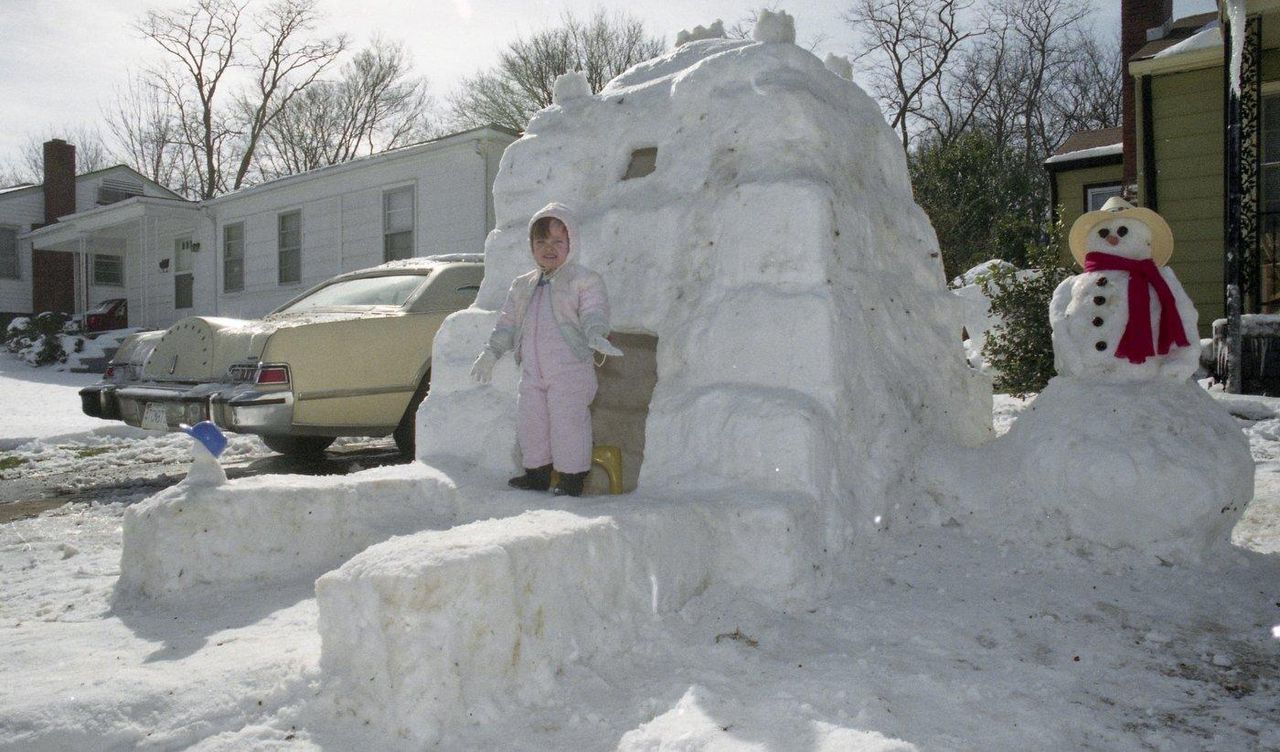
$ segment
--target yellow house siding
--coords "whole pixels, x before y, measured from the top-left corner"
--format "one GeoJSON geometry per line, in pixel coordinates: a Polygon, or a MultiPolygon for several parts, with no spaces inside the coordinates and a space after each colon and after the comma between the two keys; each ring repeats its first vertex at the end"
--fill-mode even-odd
{"type": "MultiPolygon", "coordinates": [[[[1209,336],[1211,320],[1223,316],[1223,273],[1224,233],[1222,68],[1217,67],[1158,75],[1152,78],[1152,127],[1154,138],[1156,210],[1165,218],[1173,231],[1175,250],[1170,264],[1199,310],[1201,336],[1209,336]]],[[[1143,196],[1144,203],[1150,204],[1150,197],[1143,196]]]]}
{"type": "MultiPolygon", "coordinates": [[[[1123,177],[1123,165],[1118,163],[1113,165],[1107,165],[1074,170],[1066,169],[1054,173],[1060,217],[1065,230],[1069,230],[1072,224],[1085,210],[1085,187],[1099,184],[1120,183],[1123,177]]],[[[1062,249],[1068,259],[1069,255],[1064,234],[1062,249]]]]}

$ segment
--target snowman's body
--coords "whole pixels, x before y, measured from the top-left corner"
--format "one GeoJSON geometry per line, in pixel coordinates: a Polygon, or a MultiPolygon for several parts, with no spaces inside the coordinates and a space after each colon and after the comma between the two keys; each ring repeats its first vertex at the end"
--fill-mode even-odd
{"type": "MultiPolygon", "coordinates": [[[[1129,323],[1129,299],[1130,273],[1122,270],[1088,271],[1064,280],[1055,290],[1050,306],[1050,313],[1056,370],[1062,376],[1110,381],[1134,381],[1155,378],[1185,380],[1195,373],[1199,360],[1197,332],[1198,313],[1171,269],[1162,265],[1158,271],[1172,294],[1176,310],[1168,314],[1179,318],[1188,346],[1171,345],[1166,353],[1160,354],[1157,341],[1162,306],[1154,290],[1149,288],[1148,312],[1154,354],[1137,363],[1125,357],[1118,357],[1116,351],[1129,323]]],[[[1090,229],[1085,245],[1086,253],[1104,253],[1133,260],[1151,259],[1151,233],[1145,225],[1131,217],[1104,220],[1090,229]]]]}
{"type": "MultiPolygon", "coordinates": [[[[1055,289],[1050,308],[1056,371],[1061,375],[1119,381],[1129,381],[1160,377],[1182,380],[1191,377],[1198,367],[1199,351],[1196,341],[1198,314],[1173,272],[1166,266],[1159,271],[1173,294],[1184,331],[1193,345],[1185,347],[1175,345],[1164,355],[1157,354],[1138,364],[1115,354],[1129,320],[1129,272],[1115,270],[1081,273],[1065,280],[1055,289]]],[[[1153,347],[1158,330],[1156,324],[1162,308],[1155,294],[1150,294],[1149,313],[1152,323],[1153,347]]]]}

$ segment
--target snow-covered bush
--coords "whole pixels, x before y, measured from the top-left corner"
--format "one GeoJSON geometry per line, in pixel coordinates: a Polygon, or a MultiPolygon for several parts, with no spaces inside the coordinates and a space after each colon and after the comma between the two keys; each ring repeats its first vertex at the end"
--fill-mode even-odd
{"type": "Polygon", "coordinates": [[[67,356],[67,347],[76,348],[75,340],[63,334],[69,317],[65,313],[55,312],[43,312],[33,317],[19,317],[12,320],[5,330],[4,341],[5,346],[10,352],[18,354],[21,359],[34,366],[39,366],[64,362],[67,356]]]}
{"type": "Polygon", "coordinates": [[[1057,225],[1046,245],[1028,249],[1028,259],[1032,261],[1038,273],[1032,274],[1021,273],[1009,266],[995,266],[979,282],[990,302],[992,318],[997,322],[986,333],[986,341],[982,351],[994,374],[994,387],[999,392],[1020,396],[1041,391],[1055,374],[1052,332],[1049,316],[1049,305],[1054,291],[1060,282],[1075,273],[1060,251],[1061,225],[1057,225]]]}

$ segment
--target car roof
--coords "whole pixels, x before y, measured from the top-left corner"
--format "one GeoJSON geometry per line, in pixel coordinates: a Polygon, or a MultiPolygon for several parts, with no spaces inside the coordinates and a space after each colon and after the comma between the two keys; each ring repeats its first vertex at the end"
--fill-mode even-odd
{"type": "Polygon", "coordinates": [[[442,254],[391,261],[379,265],[345,273],[327,281],[335,281],[339,279],[409,272],[410,273],[425,273],[446,264],[461,263],[483,263],[484,255],[480,253],[459,253],[455,254],[442,254]]]}
{"type": "Polygon", "coordinates": [[[442,266],[456,264],[483,265],[483,253],[459,253],[457,254],[443,254],[392,261],[376,266],[353,271],[331,277],[311,287],[270,311],[268,315],[277,313],[287,308],[297,301],[310,295],[320,289],[341,281],[364,278],[402,274],[419,274],[425,276],[433,270],[442,266]]]}

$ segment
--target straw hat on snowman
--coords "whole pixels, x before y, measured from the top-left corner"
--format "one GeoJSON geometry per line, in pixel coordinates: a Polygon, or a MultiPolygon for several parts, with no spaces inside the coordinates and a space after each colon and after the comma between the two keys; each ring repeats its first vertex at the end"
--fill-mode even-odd
{"type": "Polygon", "coordinates": [[[1114,219],[1131,218],[1147,227],[1151,236],[1151,258],[1157,266],[1164,266],[1172,255],[1173,247],[1173,238],[1171,230],[1164,218],[1148,208],[1134,206],[1119,196],[1108,199],[1101,209],[1085,213],[1074,222],[1069,233],[1068,240],[1070,250],[1077,263],[1082,267],[1085,265],[1086,245],[1087,238],[1098,224],[1114,219]]]}

